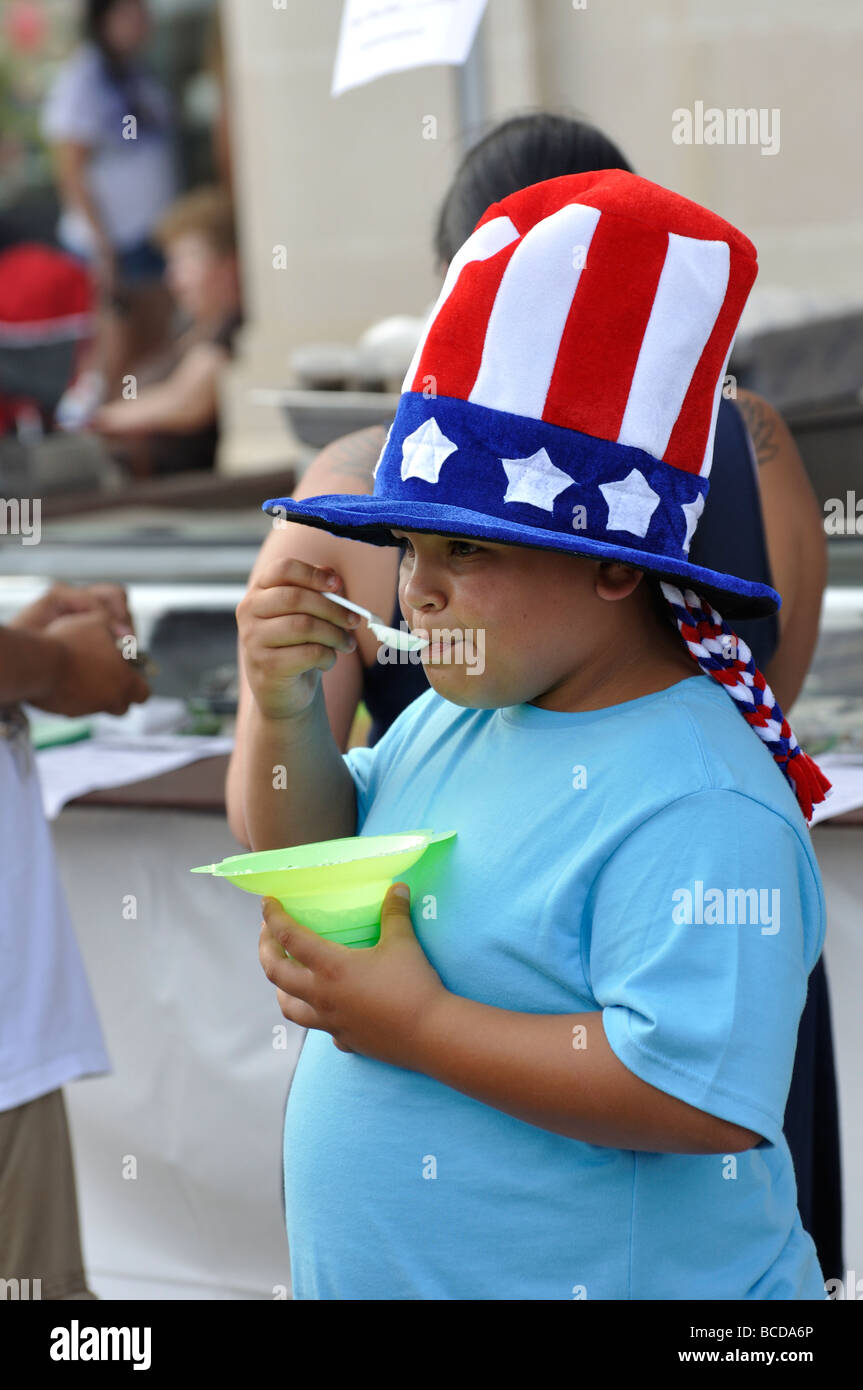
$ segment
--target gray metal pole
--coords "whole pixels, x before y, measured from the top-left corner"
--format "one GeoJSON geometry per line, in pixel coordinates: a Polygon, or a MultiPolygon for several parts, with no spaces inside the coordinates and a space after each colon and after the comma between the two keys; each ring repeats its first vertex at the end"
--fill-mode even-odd
{"type": "Polygon", "coordinates": [[[483,133],[483,125],[487,115],[484,32],[486,20],[484,15],[465,63],[455,69],[460,136],[463,151],[467,152],[483,133]]]}

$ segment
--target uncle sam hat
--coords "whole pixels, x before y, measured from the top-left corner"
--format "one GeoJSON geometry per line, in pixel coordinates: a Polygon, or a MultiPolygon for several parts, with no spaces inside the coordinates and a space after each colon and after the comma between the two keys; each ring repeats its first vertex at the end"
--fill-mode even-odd
{"type": "Polygon", "coordinates": [[[799,746],[746,644],[725,624],[710,599],[731,616],[757,617],[775,612],[782,600],[771,587],[693,564],[687,556],[708,491],[717,413],[734,334],[757,271],[756,249],[741,231],[702,206],[627,171],[605,170],[555,178],[518,191],[490,207],[455,256],[405,377],[398,408],[375,471],[374,494],[270,499],[264,511],[372,544],[397,545],[390,528],[534,547],[631,565],[657,576],[693,659],[724,686],[786,774],[808,819],[830,785],[799,746]]]}

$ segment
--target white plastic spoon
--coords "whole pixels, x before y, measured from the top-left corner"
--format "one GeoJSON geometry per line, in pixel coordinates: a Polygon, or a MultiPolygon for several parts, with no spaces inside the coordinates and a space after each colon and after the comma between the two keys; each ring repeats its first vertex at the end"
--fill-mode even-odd
{"type": "Polygon", "coordinates": [[[417,636],[411,633],[395,629],[383,623],[381,619],[363,607],[339,595],[326,591],[322,591],[325,597],[365,618],[372,633],[379,641],[397,650],[410,651],[417,651],[428,645],[428,638],[417,636]]]}

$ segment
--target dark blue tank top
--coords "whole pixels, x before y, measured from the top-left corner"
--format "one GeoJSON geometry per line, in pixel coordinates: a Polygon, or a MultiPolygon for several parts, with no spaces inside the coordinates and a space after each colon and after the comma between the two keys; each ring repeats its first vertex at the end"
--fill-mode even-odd
{"type": "MultiPolygon", "coordinates": [[[[741,413],[730,399],[720,400],[714,444],[714,459],[706,503],[690,548],[691,562],[753,581],[772,584],[767,552],[756,469],[741,413]]],[[[367,744],[372,747],[405,707],[429,688],[423,664],[411,662],[387,664],[377,662],[364,669],[362,698],[373,720],[367,744]]],[[[751,649],[757,666],[763,671],[777,648],[779,630],[777,616],[735,620],[730,624],[751,649]]],[[[403,619],[396,594],[390,624],[398,629],[403,619]]]]}

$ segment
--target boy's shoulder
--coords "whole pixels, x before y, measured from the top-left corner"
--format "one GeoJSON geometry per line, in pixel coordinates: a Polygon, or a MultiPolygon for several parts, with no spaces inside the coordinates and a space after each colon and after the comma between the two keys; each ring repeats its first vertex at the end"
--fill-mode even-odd
{"type": "Polygon", "coordinates": [[[711,677],[703,674],[668,688],[668,702],[657,707],[657,716],[673,726],[676,720],[681,736],[686,729],[686,742],[694,768],[701,769],[704,790],[711,788],[737,792],[759,802],[796,826],[805,824],[796,796],[768,747],[730,695],[711,677]]]}
{"type": "MultiPolygon", "coordinates": [[[[765,743],[739,710],[732,698],[710,677],[701,673],[641,698],[583,713],[554,712],[529,704],[483,709],[453,704],[431,687],[404,709],[378,744],[382,759],[400,749],[423,759],[432,747],[459,738],[466,754],[476,735],[492,726],[500,739],[517,742],[539,731],[545,736],[534,744],[538,755],[553,748],[556,735],[570,747],[575,741],[597,765],[601,762],[619,785],[638,782],[638,800],[646,816],[686,796],[709,791],[733,792],[758,804],[784,821],[808,844],[808,829],[794,793],[765,743]]],[[[490,747],[483,741],[483,756],[490,747]]]]}

